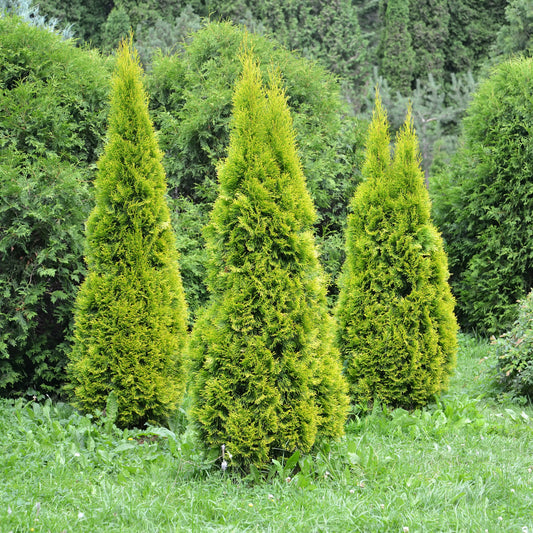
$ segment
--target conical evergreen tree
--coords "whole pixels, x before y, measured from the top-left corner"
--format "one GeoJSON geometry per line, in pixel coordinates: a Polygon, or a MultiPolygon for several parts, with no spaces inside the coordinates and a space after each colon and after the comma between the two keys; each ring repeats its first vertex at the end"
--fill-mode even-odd
{"type": "Polygon", "coordinates": [[[352,398],[356,402],[365,405],[377,400],[392,406],[414,407],[423,405],[445,388],[455,360],[457,327],[453,309],[453,300],[448,284],[447,260],[441,238],[430,219],[430,202],[420,165],[417,142],[410,114],[398,135],[393,161],[390,156],[388,123],[378,95],[367,142],[366,160],[363,169],[364,182],[357,189],[352,202],[347,231],[347,257],[343,272],[337,313],[339,322],[338,339],[352,398]]]}
{"type": "Polygon", "coordinates": [[[297,155],[291,118],[279,80],[274,77],[269,90],[263,88],[259,67],[248,53],[243,60],[243,73],[234,94],[234,115],[228,157],[219,168],[219,193],[205,234],[210,256],[208,286],[211,293],[210,303],[195,325],[191,342],[193,417],[206,448],[219,449],[223,444],[232,455],[234,464],[243,468],[264,466],[284,451],[309,451],[318,436],[337,437],[342,435],[348,400],[337,351],[333,347],[331,319],[326,310],[325,288],[312,233],[314,210],[297,155]]]}
{"type": "Polygon", "coordinates": [[[86,228],[88,275],[81,288],[76,302],[75,325],[75,339],[69,371],[76,403],[85,411],[103,410],[110,392],[114,392],[118,400],[118,423],[122,426],[139,426],[147,422],[163,422],[175,408],[183,393],[185,381],[182,354],[186,340],[186,310],[170,216],[165,197],[166,181],[162,163],[162,156],[149,115],[140,64],[130,39],[120,44],[113,81],[107,145],[98,165],[96,184],[96,205],[89,218],[86,228]]]}
{"type": "Polygon", "coordinates": [[[411,90],[411,85],[414,80],[413,75],[415,67],[415,53],[412,46],[412,38],[409,29],[409,0],[387,0],[384,4],[384,25],[382,31],[379,54],[380,58],[380,73],[385,77],[392,88],[403,94],[408,94],[411,90]]]}

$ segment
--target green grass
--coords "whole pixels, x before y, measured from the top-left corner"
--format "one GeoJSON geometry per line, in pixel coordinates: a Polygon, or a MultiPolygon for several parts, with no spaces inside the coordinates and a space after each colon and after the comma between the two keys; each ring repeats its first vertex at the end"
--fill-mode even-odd
{"type": "Polygon", "coordinates": [[[222,531],[245,532],[403,532],[406,527],[411,532],[491,531],[533,532],[533,407],[498,395],[488,377],[487,344],[468,337],[461,337],[458,367],[448,394],[426,409],[410,413],[401,409],[389,412],[378,407],[366,416],[352,416],[344,440],[331,446],[323,445],[314,455],[289,459],[288,464],[273,464],[267,479],[259,481],[216,468],[221,459],[203,457],[196,447],[193,434],[183,430],[183,420],[176,420],[169,430],[148,427],[148,431],[119,431],[107,421],[80,416],[69,405],[46,403],[0,400],[0,532],[199,532],[222,531]]]}

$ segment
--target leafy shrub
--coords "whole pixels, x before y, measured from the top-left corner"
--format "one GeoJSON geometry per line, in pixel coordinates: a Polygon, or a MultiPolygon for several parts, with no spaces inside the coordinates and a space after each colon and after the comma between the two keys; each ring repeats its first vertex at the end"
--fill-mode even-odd
{"type": "Polygon", "coordinates": [[[448,283],[447,261],[441,238],[430,219],[430,201],[419,162],[418,148],[410,114],[398,135],[392,161],[387,119],[378,96],[368,138],[363,175],[365,179],[358,187],[352,200],[347,230],[346,263],[343,269],[337,314],[339,323],[338,338],[352,399],[364,407],[376,401],[394,406],[415,407],[423,405],[447,387],[448,378],[454,365],[457,345],[453,300],[448,283]]]}
{"type": "Polygon", "coordinates": [[[219,168],[219,191],[206,232],[209,256],[208,281],[211,297],[209,304],[195,325],[191,342],[193,417],[203,443],[209,449],[219,450],[223,444],[232,455],[234,464],[244,468],[262,468],[283,452],[309,451],[318,435],[330,438],[342,435],[348,401],[337,353],[332,344],[332,323],[327,311],[324,283],[311,230],[314,216],[313,206],[298,159],[289,109],[278,79],[274,78],[268,90],[263,89],[262,75],[257,64],[248,54],[244,60],[242,77],[236,86],[234,100],[234,119],[227,158],[219,168]]]}
{"type": "Polygon", "coordinates": [[[169,210],[165,200],[166,182],[160,151],[149,115],[138,56],[126,40],[119,48],[113,82],[107,142],[104,153],[99,160],[96,182],[96,204],[87,223],[87,254],[88,274],[79,291],[76,303],[74,344],[68,369],[76,403],[85,411],[92,413],[105,408],[111,395],[115,395],[118,406],[117,425],[124,427],[141,426],[147,422],[164,422],[177,407],[185,388],[183,353],[186,341],[186,310],[169,210]]]}
{"type": "Polygon", "coordinates": [[[531,81],[533,74],[533,59],[517,58],[500,64],[480,86],[467,112],[461,146],[451,165],[433,181],[433,191],[436,221],[446,242],[450,263],[452,289],[457,299],[457,311],[460,324],[467,330],[475,330],[483,334],[499,334],[511,325],[516,315],[516,301],[525,296],[533,286],[533,88],[531,81]]]}
{"type": "Polygon", "coordinates": [[[493,348],[497,361],[498,374],[500,383],[508,390],[518,395],[523,395],[533,399],[533,290],[518,305],[518,318],[511,329],[493,341],[493,348]]]}
{"type": "Polygon", "coordinates": [[[83,224],[92,203],[89,184],[101,142],[106,114],[106,98],[109,78],[107,64],[94,52],[78,49],[55,33],[28,25],[16,17],[0,17],[0,87],[3,111],[0,115],[0,394],[19,394],[30,388],[56,394],[65,378],[64,369],[72,323],[72,309],[77,287],[84,275],[83,248],[83,224]]]}
{"type": "Polygon", "coordinates": [[[57,156],[34,163],[20,162],[16,165],[0,165],[0,185],[2,192],[0,207],[0,219],[3,231],[0,240],[0,258],[1,262],[0,289],[1,295],[0,314],[0,390],[5,393],[22,392],[29,387],[51,393],[64,376],[63,369],[68,345],[66,337],[70,331],[73,297],[85,272],[83,261],[83,226],[92,200],[88,188],[79,172],[69,164],[62,163],[57,156]]]}
{"type": "Polygon", "coordinates": [[[300,157],[310,192],[318,211],[316,224],[317,238],[326,272],[332,281],[336,278],[343,260],[342,230],[345,222],[347,202],[360,176],[357,170],[361,154],[363,127],[347,116],[340,120],[344,111],[338,85],[332,75],[314,63],[259,35],[247,35],[244,30],[228,23],[211,23],[194,35],[182,54],[155,57],[150,80],[151,108],[160,136],[161,146],[166,153],[165,163],[171,196],[179,200],[173,205],[178,212],[175,218],[179,249],[183,258],[182,273],[190,309],[194,313],[198,306],[206,301],[204,254],[198,252],[204,247],[197,228],[206,222],[216,194],[216,165],[227,153],[233,88],[242,68],[238,58],[240,48],[245,38],[261,63],[264,78],[272,63],[279,68],[293,117],[300,157]]]}

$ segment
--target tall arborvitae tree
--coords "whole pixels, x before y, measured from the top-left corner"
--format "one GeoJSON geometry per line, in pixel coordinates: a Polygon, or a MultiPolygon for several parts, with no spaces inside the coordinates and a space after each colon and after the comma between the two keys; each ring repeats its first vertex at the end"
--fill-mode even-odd
{"type": "Polygon", "coordinates": [[[163,422],[175,408],[185,388],[182,355],[186,338],[186,310],[170,216],[165,197],[166,181],[162,163],[162,156],[148,112],[146,92],[143,87],[142,70],[130,40],[120,44],[113,81],[107,145],[98,165],[96,184],[96,205],[87,223],[87,251],[88,275],[79,292],[75,317],[75,340],[69,368],[76,403],[85,411],[102,410],[110,393],[114,392],[118,400],[118,423],[122,426],[139,426],[147,422],[163,422]]]}
{"type": "Polygon", "coordinates": [[[263,88],[259,67],[248,53],[243,60],[243,73],[234,94],[234,118],[227,160],[219,167],[219,192],[206,233],[209,254],[208,285],[211,295],[210,303],[195,325],[191,344],[193,417],[203,442],[208,449],[219,449],[223,444],[232,455],[234,464],[242,468],[267,466],[274,456],[296,450],[309,451],[318,436],[337,437],[342,435],[347,406],[346,385],[342,376],[338,354],[332,343],[332,325],[326,309],[325,288],[312,233],[314,210],[297,155],[291,118],[279,80],[274,77],[269,90],[263,88]]]}
{"type": "Polygon", "coordinates": [[[394,157],[391,162],[387,119],[378,95],[367,142],[367,152],[363,172],[364,181],[358,188],[352,200],[347,232],[347,258],[343,273],[338,308],[339,329],[338,338],[353,401],[365,405],[378,401],[394,406],[414,407],[423,405],[446,387],[448,377],[454,365],[456,348],[456,322],[453,312],[453,301],[448,284],[447,261],[441,238],[430,219],[430,202],[420,165],[417,143],[410,112],[397,138],[394,157]]]}

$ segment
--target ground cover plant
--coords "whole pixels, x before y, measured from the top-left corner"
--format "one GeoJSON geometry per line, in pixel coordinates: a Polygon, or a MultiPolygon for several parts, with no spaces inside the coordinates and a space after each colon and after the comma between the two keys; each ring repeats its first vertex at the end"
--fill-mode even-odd
{"type": "Polygon", "coordinates": [[[497,338],[492,337],[492,341],[498,372],[498,379],[509,392],[533,398],[533,290],[518,304],[518,316],[511,329],[497,338]]]}
{"type": "Polygon", "coordinates": [[[182,413],[173,419],[169,429],[150,427],[134,430],[118,430],[108,416],[82,416],[66,404],[54,404],[43,398],[0,401],[0,529],[7,532],[67,532],[250,531],[272,532],[349,531],[419,532],[450,531],[519,531],[533,530],[533,408],[498,396],[487,376],[491,368],[488,342],[461,335],[457,368],[448,391],[437,403],[416,411],[376,409],[363,418],[353,414],[342,442],[320,448],[316,453],[270,464],[261,479],[245,478],[220,470],[221,456],[210,459],[200,453],[193,433],[186,427],[182,413]]]}

